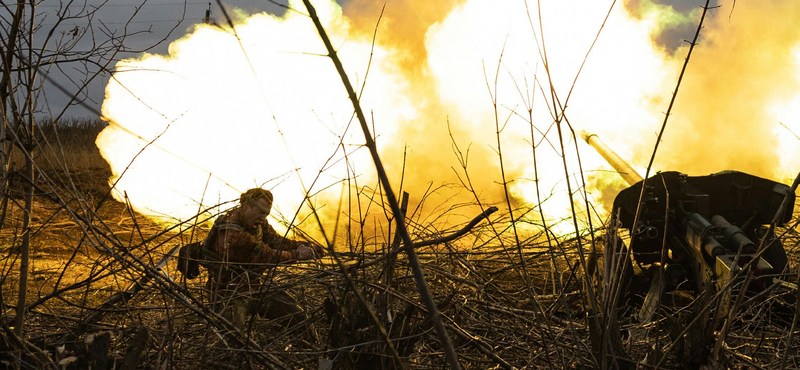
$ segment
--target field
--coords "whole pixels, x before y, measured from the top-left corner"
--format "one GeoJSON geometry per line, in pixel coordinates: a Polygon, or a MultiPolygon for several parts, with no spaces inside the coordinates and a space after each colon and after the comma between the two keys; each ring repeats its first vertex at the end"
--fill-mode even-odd
{"type": "MultiPolygon", "coordinates": [[[[800,291],[800,206],[796,199],[800,175],[791,187],[732,171],[693,177],[674,172],[650,173],[660,144],[679,145],[659,151],[661,158],[686,153],[682,164],[716,166],[715,162],[771,166],[795,151],[790,134],[768,130],[775,96],[797,88],[782,64],[716,68],[721,61],[760,59],[791,64],[789,49],[761,47],[796,29],[790,16],[785,30],[772,26],[779,13],[794,14],[792,9],[754,15],[760,22],[744,22],[723,13],[704,25],[710,2],[686,16],[695,36],[663,65],[615,49],[586,81],[622,65],[622,74],[575,96],[598,103],[573,116],[571,96],[592,50],[607,22],[613,27],[613,5],[576,61],[577,72],[564,87],[550,73],[562,67],[545,53],[541,8],[536,18],[527,7],[502,12],[498,29],[505,30],[511,16],[522,15],[535,40],[521,47],[540,59],[522,60],[526,72],[518,80],[509,67],[514,51],[503,42],[496,61],[477,58],[484,74],[477,80],[488,108],[469,114],[478,93],[459,84],[469,75],[451,75],[458,82],[442,93],[459,92],[458,104],[470,109],[450,118],[450,99],[443,95],[427,106],[437,81],[434,66],[421,58],[409,73],[416,81],[397,80],[376,23],[360,43],[371,81],[388,101],[416,106],[395,128],[426,137],[426,159],[435,164],[444,150],[457,158],[447,184],[427,182],[441,173],[438,163],[414,174],[428,189],[414,199],[389,191],[388,166],[406,181],[406,152],[383,165],[379,158],[403,140],[386,138],[375,127],[375,115],[400,115],[401,109],[361,110],[367,74],[358,74],[355,88],[338,55],[356,42],[333,2],[322,16],[305,0],[305,11],[287,13],[279,30],[289,36],[312,34],[314,47],[263,55],[245,35],[258,34],[257,41],[292,41],[275,30],[250,32],[247,27],[278,18],[258,16],[251,21],[234,20],[218,1],[222,15],[211,16],[211,3],[196,33],[228,40],[219,46],[203,41],[195,52],[173,43],[170,57],[142,55],[167,40],[181,24],[138,47],[128,39],[149,34],[153,28],[131,28],[143,2],[120,30],[100,20],[99,7],[64,3],[49,10],[31,2],[5,7],[0,107],[4,118],[0,131],[0,368],[17,369],[557,369],[800,369],[800,291]],[[323,256],[294,263],[229,267],[252,280],[257,293],[213,302],[206,281],[219,258],[205,256],[199,276],[189,278],[177,270],[179,248],[205,239],[212,219],[230,207],[232,200],[164,224],[136,212],[126,193],[108,181],[113,172],[94,143],[106,122],[62,118],[76,104],[113,123],[120,136],[102,138],[125,158],[111,162],[147,172],[146,181],[176,181],[183,173],[159,156],[147,163],[125,150],[154,145],[213,144],[236,155],[220,162],[246,182],[274,152],[239,150],[290,147],[283,130],[295,130],[297,153],[315,148],[311,126],[330,131],[336,153],[312,170],[342,186],[338,210],[314,208],[322,190],[302,184],[305,223],[271,215],[294,239],[317,240],[323,256]],[[635,149],[651,157],[644,177],[612,163],[631,185],[605,218],[590,198],[591,188],[616,196],[604,179],[590,179],[578,146],[579,135],[568,118],[600,126],[630,123],[629,138],[649,146],[651,125],[617,108],[637,101],[658,107],[659,130],[653,147],[635,149]],[[621,80],[650,80],[636,73],[670,69],[675,76],[627,96],[621,80]],[[572,230],[555,230],[543,210],[546,199],[555,199],[563,186],[563,220],[572,230]],[[755,48],[714,30],[721,23],[749,26],[738,33],[758,42],[755,48]],[[89,84],[108,76],[102,113],[90,103],[89,84]],[[292,107],[298,101],[326,102],[344,112],[342,119],[324,109],[292,107]],[[351,154],[368,153],[370,184],[361,184],[364,167],[352,165],[351,154]],[[680,113],[672,112],[683,80],[691,92],[680,113]],[[694,48],[705,49],[699,68],[684,77],[694,48]],[[481,124],[465,138],[456,121],[466,117],[481,124]],[[316,126],[277,116],[310,113],[316,126]],[[267,71],[289,86],[264,88],[267,71]],[[726,70],[725,78],[751,77],[756,83],[730,83],[716,71],[726,70]],[[441,188],[465,194],[431,201],[441,188]],[[141,136],[126,123],[163,131],[141,136]],[[498,97],[510,91],[522,99],[511,106],[498,97]],[[524,181],[535,198],[509,190],[524,181]],[[302,33],[286,28],[293,16],[302,19],[302,33]],[[345,163],[346,175],[329,175],[334,162],[345,163]],[[689,125],[665,130],[672,114],[689,125]],[[271,119],[277,131],[249,131],[271,119]],[[417,92],[408,96],[391,89],[407,83],[417,92]],[[507,71],[515,89],[497,89],[507,71]],[[718,49],[736,49],[747,58],[713,53],[718,49]],[[258,63],[289,56],[280,67],[258,63]],[[748,31],[762,28],[779,31],[765,36],[748,31]],[[165,62],[197,68],[172,71],[165,62]],[[67,102],[50,103],[56,89],[67,102]],[[176,52],[200,58],[187,64],[176,52]],[[494,186],[487,197],[478,183],[494,186]],[[313,235],[334,229],[332,238],[313,235]],[[729,101],[725,92],[745,93],[729,101]],[[554,155],[542,165],[542,151],[554,155]],[[710,39],[698,38],[707,25],[710,39]],[[296,77],[286,71],[303,66],[296,77]],[[215,57],[239,63],[228,66],[215,57]],[[284,97],[287,105],[269,102],[284,97]]],[[[462,49],[475,49],[466,31],[490,31],[468,17],[444,46],[467,40],[462,49]]],[[[434,17],[415,41],[428,47],[450,22],[434,17]]],[[[444,49],[441,71],[452,72],[464,61],[454,49],[444,49]]],[[[633,32],[621,27],[612,44],[624,45],[633,32]]],[[[557,24],[583,23],[572,8],[557,24]]],[[[789,112],[783,128],[790,132],[796,113],[789,112]]],[[[290,184],[285,174],[269,180],[290,184]]],[[[478,14],[499,6],[487,2],[478,14]]],[[[302,166],[291,161],[298,179],[302,166]]]]}
{"type": "MultiPolygon", "coordinates": [[[[721,294],[696,296],[678,292],[664,295],[651,320],[638,321],[641,296],[616,305],[612,288],[620,279],[600,269],[589,282],[585,264],[603,266],[603,258],[589,259],[592,244],[603,252],[606,229],[587,230],[580,240],[549,239],[539,232],[518,239],[502,211],[482,218],[460,238],[418,248],[422,271],[451,343],[442,343],[435,329],[404,252],[392,254],[402,243],[391,232],[380,238],[350,241],[320,260],[268,269],[266,291],[290,293],[305,312],[305,319],[286,328],[284,322],[253,316],[246,328],[237,328],[213,310],[204,291],[205,273],[195,280],[185,280],[168,256],[178,246],[203,238],[207,227],[193,225],[195,220],[173,227],[158,226],[109,196],[108,169],[93,144],[93,138],[104,125],[100,122],[69,122],[41,129],[48,143],[60,137],[62,151],[40,150],[35,156],[37,167],[31,211],[30,252],[25,303],[24,335],[14,334],[20,275],[20,245],[26,229],[23,224],[25,178],[20,174],[12,178],[2,230],[2,332],[0,342],[3,368],[32,368],[321,368],[447,368],[444,349],[450,345],[464,368],[798,368],[799,364],[794,290],[779,285],[757,297],[748,296],[727,318],[722,308],[735,299],[721,294]]],[[[797,214],[792,222],[776,232],[790,257],[790,273],[784,280],[797,283],[799,235],[797,214]]],[[[451,230],[432,230],[412,217],[406,221],[415,242],[443,237],[466,225],[458,225],[451,230]]]]}

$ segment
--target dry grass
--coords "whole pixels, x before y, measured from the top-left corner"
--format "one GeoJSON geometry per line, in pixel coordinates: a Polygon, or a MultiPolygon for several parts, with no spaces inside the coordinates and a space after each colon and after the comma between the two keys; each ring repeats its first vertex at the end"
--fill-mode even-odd
{"type": "MultiPolygon", "coordinates": [[[[379,258],[392,245],[393,235],[369,240],[370,245],[342,246],[339,250],[374,250],[379,252],[344,252],[336,254],[345,270],[331,258],[269,270],[270,291],[284,290],[295,296],[309,318],[291,329],[268,319],[256,318],[248,329],[238,333],[210,310],[203,287],[204,277],[186,282],[176,273],[174,260],[160,273],[152,268],[172,248],[203,236],[205,231],[188,227],[164,228],[129,210],[124,204],[105,199],[108,171],[90,141],[101,125],[66,126],[58,137],[71,137],[75,152],[60,158],[73,164],[40,168],[33,212],[32,259],[25,336],[17,338],[7,331],[0,334],[0,348],[17,359],[0,359],[0,367],[41,369],[63,360],[71,369],[87,365],[87,338],[111,334],[107,354],[118,369],[124,367],[126,354],[137,353],[135,344],[144,342],[137,368],[316,368],[320,362],[330,360],[340,369],[383,368],[429,369],[446,367],[441,344],[433,331],[404,254],[372,264],[362,262],[379,258]],[[146,289],[115,305],[103,305],[116,293],[127,290],[146,275],[152,278],[146,289]],[[371,316],[374,312],[394,345],[400,361],[396,361],[371,316]]],[[[656,322],[642,326],[631,313],[636,307],[621,306],[615,319],[595,328],[576,251],[576,240],[557,240],[552,252],[540,234],[518,239],[508,231],[497,234],[492,230],[508,230],[508,216],[495,215],[456,241],[419,249],[423,271],[464,368],[652,368],[664,357],[661,368],[697,367],[701,364],[686,361],[697,352],[707,353],[715,345],[718,327],[701,320],[703,307],[715,305],[693,297],[678,297],[659,306],[656,322]],[[619,341],[613,356],[604,364],[592,340],[599,333],[619,341]],[[525,285],[518,252],[524,256],[531,285],[525,285]]],[[[787,344],[794,312],[786,296],[776,292],[743,308],[735,317],[728,335],[720,349],[721,357],[703,363],[731,368],[795,368],[800,366],[797,337],[787,344]]],[[[3,321],[13,322],[18,283],[17,247],[21,233],[21,201],[14,196],[1,231],[3,321]]],[[[797,271],[800,240],[796,216],[791,228],[778,230],[791,260],[791,271],[797,271]]],[[[412,218],[407,221],[414,240],[425,240],[451,232],[436,231],[412,218]]],[[[588,236],[580,243],[587,249],[588,236]]]]}

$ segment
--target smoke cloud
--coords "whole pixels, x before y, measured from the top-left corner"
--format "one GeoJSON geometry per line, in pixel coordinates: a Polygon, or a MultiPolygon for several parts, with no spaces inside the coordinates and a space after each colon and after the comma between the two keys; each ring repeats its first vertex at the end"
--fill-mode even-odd
{"type": "MultiPolygon", "coordinates": [[[[800,142],[787,129],[789,124],[797,132],[799,115],[786,108],[796,104],[800,86],[798,75],[798,49],[800,45],[800,30],[795,25],[795,15],[800,14],[800,3],[788,1],[771,1],[757,4],[738,2],[731,15],[729,7],[712,11],[691,60],[677,99],[664,141],[660,163],[662,167],[698,174],[705,174],[727,169],[738,170],[769,178],[785,181],[792,171],[798,171],[797,165],[784,162],[790,158],[796,158],[800,142]]],[[[682,47],[676,54],[685,56],[687,47],[682,47]]]]}
{"type": "MultiPolygon", "coordinates": [[[[609,11],[610,3],[545,1],[541,5],[480,0],[449,1],[442,3],[403,1],[388,3],[375,33],[383,2],[352,0],[341,9],[334,1],[314,1],[352,80],[363,92],[361,99],[396,190],[410,191],[413,206],[425,197],[425,207],[417,213],[430,220],[465,203],[504,204],[503,181],[508,184],[513,207],[536,207],[540,200],[550,226],[570,215],[570,202],[581,202],[579,168],[584,169],[594,205],[602,206],[623,183],[591,148],[580,143],[580,168],[571,129],[595,132],[643,174],[686,52],[686,45],[670,42],[697,26],[698,8],[681,3],[630,1],[609,11]],[[566,104],[565,117],[556,118],[566,104]],[[567,193],[567,178],[573,195],[567,193]]],[[[248,187],[263,186],[275,190],[277,211],[290,219],[299,208],[307,216],[303,188],[314,194],[313,203],[329,221],[338,215],[341,195],[376,189],[377,183],[348,99],[309,18],[290,10],[281,17],[259,13],[242,19],[233,30],[201,25],[171,46],[169,56],[149,55],[119,63],[102,110],[112,125],[98,137],[98,146],[111,165],[120,199],[125,191],[137,210],[155,217],[181,219],[196,214],[201,197],[205,205],[235,198],[248,187]]],[[[712,12],[690,64],[657,159],[657,170],[677,170],[695,175],[735,168],[770,178],[792,172],[800,141],[788,132],[800,133],[799,36],[791,16],[800,10],[792,1],[772,1],[770,6],[739,4],[730,19],[726,8],[712,12]]],[[[464,210],[436,220],[448,225],[475,214],[464,210]]],[[[541,224],[537,211],[524,216],[530,223],[541,224]]],[[[302,10],[302,3],[294,0],[289,6],[302,10]]],[[[556,230],[567,232],[570,221],[556,230]]]]}

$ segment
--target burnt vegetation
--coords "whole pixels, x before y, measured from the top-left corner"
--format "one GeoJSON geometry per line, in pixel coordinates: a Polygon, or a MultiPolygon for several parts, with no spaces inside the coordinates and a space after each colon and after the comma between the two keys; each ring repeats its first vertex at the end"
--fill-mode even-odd
{"type": "MultiPolygon", "coordinates": [[[[730,288],[698,294],[670,291],[652,308],[650,318],[641,320],[644,294],[626,294],[624,276],[649,274],[632,263],[629,274],[616,253],[628,239],[613,219],[601,225],[579,225],[577,213],[596,213],[589,202],[573,203],[573,233],[557,236],[547,224],[533,224],[523,215],[540,213],[538,205],[518,206],[509,198],[495,205],[482,203],[471,185],[466,153],[453,141],[454,152],[464,166],[457,171],[465,192],[474,194],[474,204],[450,207],[434,217],[441,219],[470,210],[472,222],[441,227],[419,212],[428,194],[392,194],[385,172],[373,195],[363,190],[348,192],[349,202],[370,206],[343,213],[338,229],[349,231],[326,246],[329,255],[322,259],[267,270],[268,292],[289,292],[306,312],[306,319],[286,327],[283,322],[252,316],[246,328],[237,328],[211,308],[204,286],[206,272],[189,281],[176,270],[177,247],[204,239],[209,223],[226,205],[199,210],[197,215],[170,226],[157,225],[133,210],[130,203],[111,198],[110,170],[93,143],[106,122],[64,119],[63,112],[42,112],[38,100],[49,82],[47,66],[61,59],[76,58],[68,43],[58,43],[60,49],[39,51],[33,41],[33,34],[42,31],[29,11],[31,5],[20,0],[4,20],[3,73],[0,95],[3,112],[0,197],[0,369],[140,369],[265,368],[350,369],[507,368],[799,368],[796,305],[800,236],[798,213],[772,233],[788,255],[788,269],[780,278],[785,282],[755,295],[738,294],[734,277],[730,288]],[[364,226],[379,216],[379,230],[364,226]]],[[[76,59],[96,67],[94,74],[108,73],[124,38],[112,35],[116,49],[103,43],[76,59]]],[[[351,87],[321,26],[316,23],[349,92],[379,173],[383,171],[371,133],[351,87]]],[[[556,99],[552,104],[562,147],[574,143],[575,135],[556,99]]],[[[577,183],[565,160],[565,180],[577,194],[585,190],[580,178],[577,183]]],[[[78,101],[92,74],[83,83],[68,88],[78,101]]],[[[498,161],[503,162],[500,140],[502,122],[497,121],[498,161]]],[[[81,14],[91,26],[91,13],[81,14]]]]}

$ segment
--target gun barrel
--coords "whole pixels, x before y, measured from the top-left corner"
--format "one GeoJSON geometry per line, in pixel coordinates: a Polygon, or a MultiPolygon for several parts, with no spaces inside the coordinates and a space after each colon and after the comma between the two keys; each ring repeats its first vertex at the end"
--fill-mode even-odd
{"type": "Polygon", "coordinates": [[[629,185],[633,185],[643,180],[643,179],[633,168],[603,142],[596,134],[592,134],[582,131],[581,134],[582,138],[600,154],[617,172],[629,185]]]}
{"type": "Polygon", "coordinates": [[[726,219],[719,215],[716,215],[711,218],[711,223],[715,226],[719,228],[724,236],[724,240],[727,248],[733,253],[738,253],[741,248],[743,254],[755,254],[757,251],[757,245],[747,237],[743,231],[738,227],[729,223],[726,219]]]}

